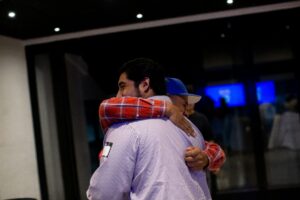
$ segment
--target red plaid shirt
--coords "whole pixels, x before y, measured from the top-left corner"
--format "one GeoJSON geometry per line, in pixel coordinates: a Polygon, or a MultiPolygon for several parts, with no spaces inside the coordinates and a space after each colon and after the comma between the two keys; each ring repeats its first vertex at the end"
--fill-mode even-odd
{"type": "Polygon", "coordinates": [[[99,108],[99,114],[100,122],[102,129],[106,132],[110,125],[117,122],[134,120],[138,119],[153,118],[160,118],[165,116],[166,103],[165,101],[150,99],[146,99],[134,97],[123,97],[119,98],[112,98],[102,101],[99,108]]]}
{"type": "MultiPolygon", "coordinates": [[[[101,126],[105,133],[109,127],[114,123],[133,120],[139,119],[154,118],[160,118],[165,117],[166,101],[160,100],[150,99],[146,99],[134,97],[127,97],[115,98],[116,97],[104,100],[100,105],[99,110],[99,117],[101,126]]],[[[205,146],[204,152],[208,155],[209,163],[208,169],[211,171],[218,171],[225,161],[225,154],[221,147],[217,143],[209,142],[205,141],[206,148],[205,146]]]]}

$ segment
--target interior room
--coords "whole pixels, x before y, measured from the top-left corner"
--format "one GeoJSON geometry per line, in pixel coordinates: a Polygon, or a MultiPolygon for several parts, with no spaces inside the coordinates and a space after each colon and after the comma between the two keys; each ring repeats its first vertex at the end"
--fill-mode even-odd
{"type": "Polygon", "coordinates": [[[103,147],[104,136],[99,123],[98,108],[102,100],[116,96],[118,89],[118,70],[126,61],[140,57],[150,58],[160,63],[166,70],[168,76],[180,78],[186,85],[192,85],[196,93],[203,97],[196,105],[196,109],[207,117],[211,126],[215,141],[223,148],[226,154],[226,162],[217,174],[209,173],[209,184],[213,199],[270,199],[274,200],[286,198],[296,194],[300,185],[300,145],[299,90],[300,38],[300,1],[267,0],[261,1],[227,1],[222,2],[198,1],[100,1],[36,1],[0,0],[0,92],[2,97],[0,110],[1,116],[0,162],[4,163],[0,168],[0,199],[27,198],[47,200],[86,199],[86,191],[92,174],[99,165],[98,154],[103,147]],[[221,103],[222,97],[225,101],[225,110],[221,103]]]}

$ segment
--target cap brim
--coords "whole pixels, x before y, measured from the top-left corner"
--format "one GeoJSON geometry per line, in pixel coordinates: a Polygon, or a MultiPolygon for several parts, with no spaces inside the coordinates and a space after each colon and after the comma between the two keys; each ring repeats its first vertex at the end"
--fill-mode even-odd
{"type": "Polygon", "coordinates": [[[188,97],[188,104],[194,104],[200,101],[201,97],[202,96],[197,95],[193,95],[191,93],[188,97]]]}

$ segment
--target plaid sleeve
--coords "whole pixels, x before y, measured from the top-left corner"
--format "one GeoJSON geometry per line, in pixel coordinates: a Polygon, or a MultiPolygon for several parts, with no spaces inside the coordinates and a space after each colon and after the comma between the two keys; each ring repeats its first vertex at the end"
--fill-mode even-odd
{"type": "Polygon", "coordinates": [[[146,99],[134,97],[121,97],[119,98],[115,97],[113,98],[107,99],[102,102],[99,107],[99,118],[101,126],[104,132],[105,133],[110,126],[115,123],[120,122],[139,119],[154,118],[160,118],[165,116],[166,106],[166,101],[160,100],[150,99],[146,99]]]}
{"type": "Polygon", "coordinates": [[[208,170],[214,172],[218,171],[224,163],[226,159],[226,158],[225,154],[223,150],[218,144],[211,142],[209,142],[205,141],[205,143],[206,147],[204,151],[207,155],[209,160],[209,163],[208,170]]]}

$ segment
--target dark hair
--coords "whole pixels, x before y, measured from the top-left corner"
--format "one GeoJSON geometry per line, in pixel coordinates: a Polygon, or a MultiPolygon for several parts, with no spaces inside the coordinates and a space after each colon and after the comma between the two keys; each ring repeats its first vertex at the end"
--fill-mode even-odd
{"type": "Polygon", "coordinates": [[[150,81],[150,87],[154,92],[157,95],[165,95],[166,93],[165,75],[164,70],[158,63],[148,58],[137,58],[127,62],[121,67],[119,71],[119,75],[123,74],[121,73],[126,73],[128,79],[134,81],[136,88],[143,81],[145,77],[148,77],[150,81]]]}

